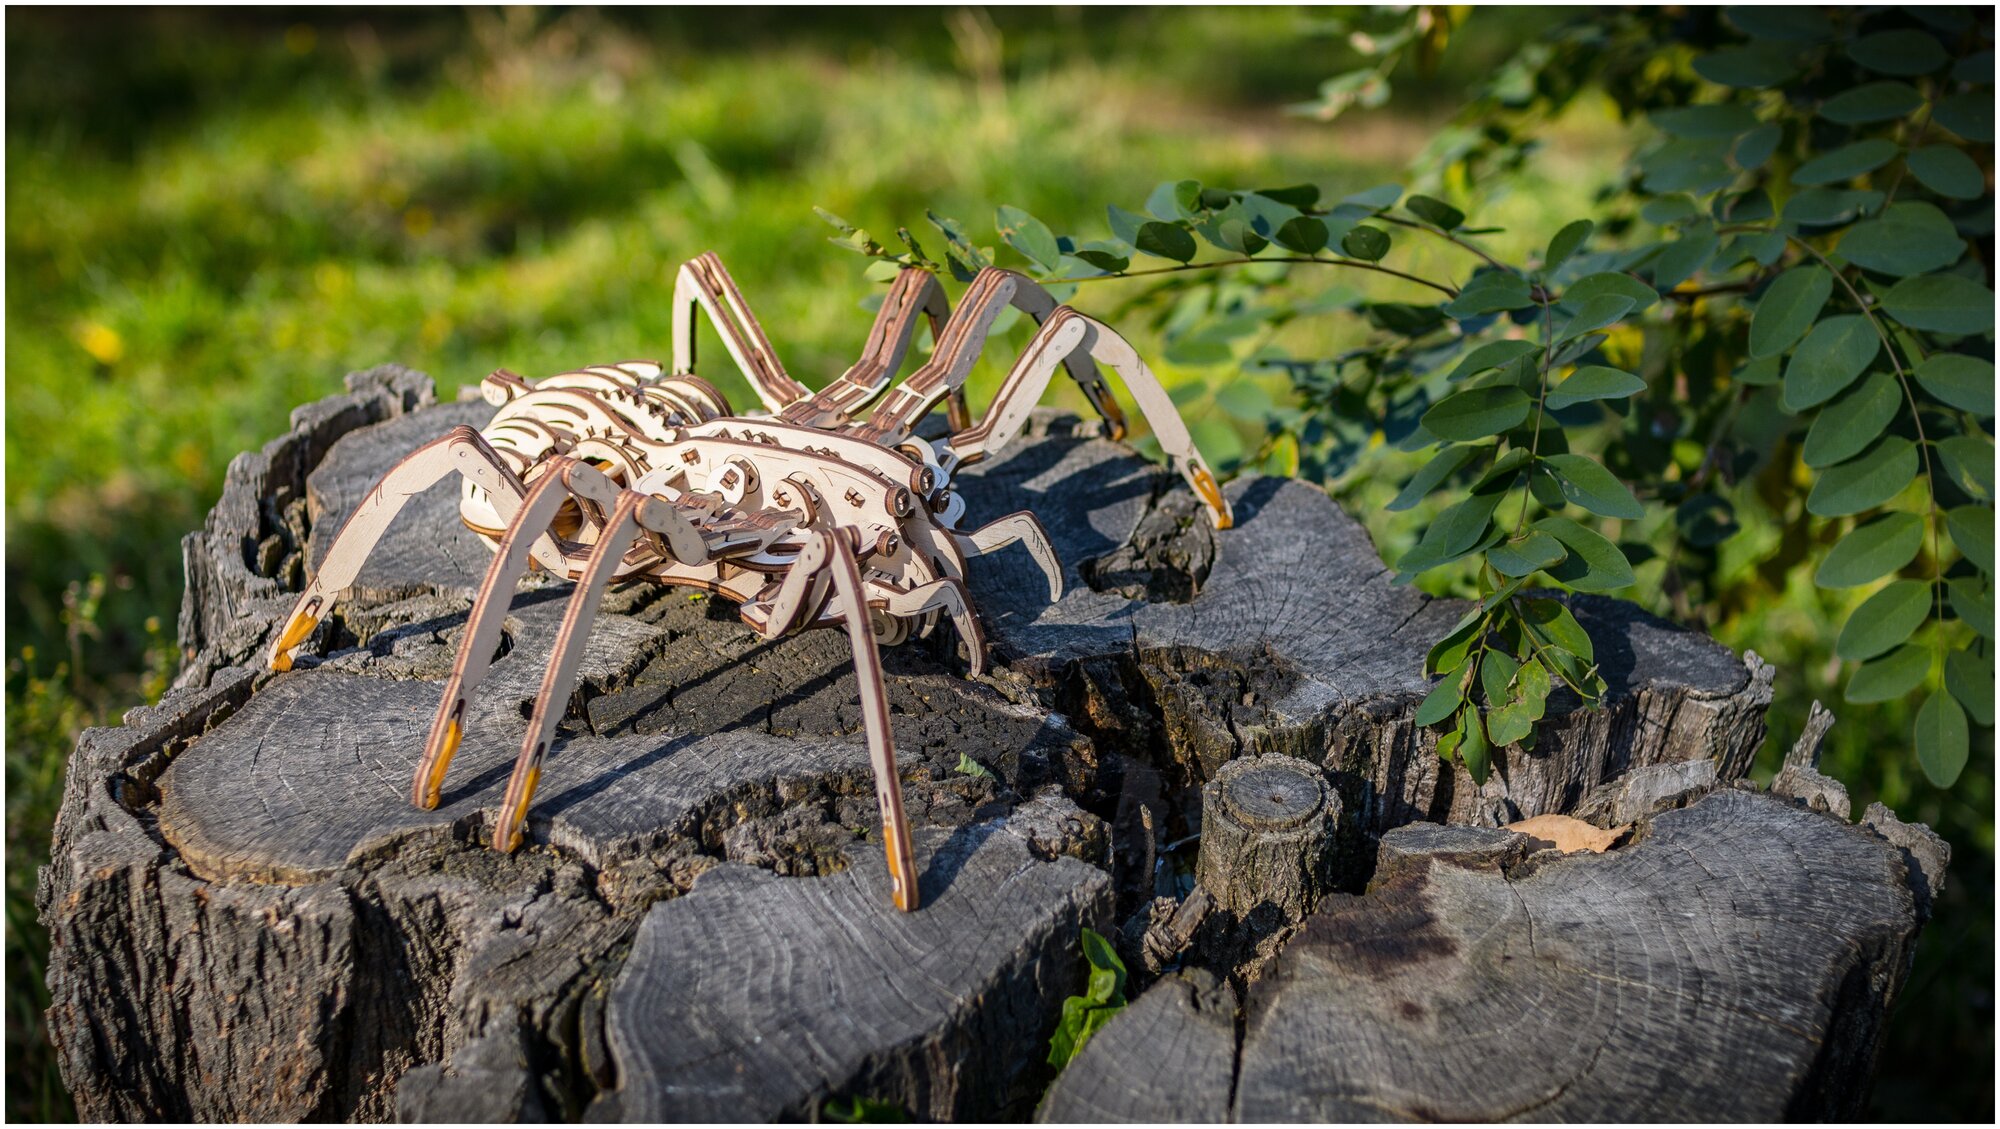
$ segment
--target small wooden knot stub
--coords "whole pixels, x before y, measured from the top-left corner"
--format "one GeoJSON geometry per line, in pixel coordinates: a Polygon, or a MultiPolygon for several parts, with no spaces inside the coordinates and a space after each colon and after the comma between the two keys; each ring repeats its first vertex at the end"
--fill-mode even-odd
{"type": "Polygon", "coordinates": [[[1203,789],[1203,833],[1196,878],[1220,904],[1241,915],[1264,903],[1274,904],[1295,921],[1309,911],[1331,886],[1339,802],[1320,769],[1306,761],[1288,756],[1275,755],[1229,761],[1203,789]]]}

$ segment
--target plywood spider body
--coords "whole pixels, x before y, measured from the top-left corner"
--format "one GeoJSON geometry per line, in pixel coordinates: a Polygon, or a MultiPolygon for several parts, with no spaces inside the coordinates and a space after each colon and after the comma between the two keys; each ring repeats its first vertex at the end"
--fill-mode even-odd
{"type": "Polygon", "coordinates": [[[481,383],[482,394],[499,409],[484,430],[461,427],[412,453],[383,476],[344,525],[270,651],[270,666],[282,672],[409,499],[454,472],[464,478],[460,517],[496,551],[477,595],[412,784],[413,803],[436,807],[447,767],[463,735],[468,703],[494,655],[513,590],[530,565],[576,581],[492,835],[495,849],[516,849],[553,732],[566,708],[596,608],[610,581],[639,578],[706,591],[736,602],[743,621],[766,638],[817,627],[843,629],[852,645],[895,905],[915,910],[918,895],[878,649],[950,619],[967,648],[972,677],[983,670],[986,646],[964,584],[968,560],[1020,541],[1043,567],[1053,600],[1061,597],[1062,569],[1038,520],[1024,510],[969,532],[958,527],[967,507],[952,486],[957,470],[997,452],[1017,437],[1059,366],[1075,379],[1117,439],[1126,428],[1098,365],[1118,371],[1174,466],[1203,499],[1219,529],[1231,523],[1229,507],[1165,391],[1124,338],[1014,272],[989,268],[975,278],[954,315],[935,277],[911,268],[895,279],[857,363],[816,393],[787,374],[720,261],[710,253],[686,263],[676,281],[672,371],[650,361],[598,366],[530,382],[502,369],[481,383]],[[995,318],[1012,304],[1041,326],[979,423],[970,420],[961,388],[995,318]],[[769,414],[736,415],[718,390],[694,374],[695,310],[704,310],[769,414]],[[920,317],[929,319],[937,343],[931,359],[891,390],[920,317]],[[912,434],[920,419],[943,403],[953,434],[932,442],[912,434]]]}

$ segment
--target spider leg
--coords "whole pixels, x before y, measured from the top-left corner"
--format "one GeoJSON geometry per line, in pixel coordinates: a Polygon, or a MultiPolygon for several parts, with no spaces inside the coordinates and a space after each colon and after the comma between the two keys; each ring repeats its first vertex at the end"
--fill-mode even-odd
{"type": "MultiPolygon", "coordinates": [[[[501,540],[471,608],[452,672],[447,681],[412,783],[413,804],[429,810],[439,804],[443,777],[463,735],[467,700],[486,674],[499,641],[514,588],[527,569],[528,546],[548,528],[564,501],[574,496],[589,497],[600,505],[615,505],[618,489],[597,470],[567,457],[559,457],[547,463],[547,470],[531,487],[501,540]]],[[[567,564],[557,575],[568,574],[567,564]]]]}
{"type": "MultiPolygon", "coordinates": [[[[929,319],[935,340],[940,340],[952,310],[943,288],[928,270],[912,267],[900,271],[879,309],[860,359],[838,378],[806,399],[789,404],[781,414],[786,421],[819,428],[837,427],[848,422],[855,413],[880,394],[901,367],[921,314],[929,319]]],[[[962,394],[956,402],[963,407],[962,394]]]]}
{"type": "Polygon", "coordinates": [[[1024,545],[1044,572],[1049,582],[1051,603],[1060,600],[1063,590],[1063,572],[1061,564],[1044,528],[1031,511],[1019,511],[997,519],[970,533],[952,531],[950,535],[967,557],[989,554],[1017,542],[1024,545]]]}
{"type": "Polygon", "coordinates": [[[886,600],[888,612],[899,617],[915,617],[940,609],[950,616],[967,646],[970,658],[970,677],[977,677],[985,670],[986,646],[979,620],[973,612],[969,596],[961,582],[951,578],[942,578],[906,591],[890,593],[886,600]]]}
{"type": "Polygon", "coordinates": [[[692,374],[695,362],[695,324],[692,316],[697,305],[707,313],[729,353],[768,410],[775,413],[811,394],[811,390],[788,375],[743,297],[718,257],[709,251],[685,263],[678,272],[673,303],[673,370],[676,375],[692,374]]]}
{"type": "Polygon", "coordinates": [[[668,505],[631,490],[621,492],[571,596],[536,701],[526,735],[511,776],[493,833],[492,846],[500,851],[513,851],[521,842],[523,824],[538,783],[541,766],[554,731],[569,702],[584,649],[603,594],[614,572],[640,535],[642,525],[665,525],[670,536],[689,524],[668,505]]]}
{"type": "Polygon", "coordinates": [[[1231,509],[1166,390],[1128,342],[1108,326],[1066,306],[1050,317],[1001,385],[984,421],[946,441],[959,466],[975,462],[999,451],[1017,437],[1046,388],[1058,363],[1066,352],[1087,352],[1118,372],[1174,467],[1207,506],[1217,529],[1228,529],[1234,521],[1231,509]]]}
{"type": "MultiPolygon", "coordinates": [[[[402,509],[415,497],[454,471],[487,491],[501,517],[511,519],[527,489],[480,432],[462,425],[408,455],[381,477],[340,529],[326,557],[300,596],[267,657],[272,670],[290,670],[294,651],[330,611],[335,599],[354,582],[363,564],[402,509]]],[[[553,539],[544,534],[535,538],[529,551],[547,567],[559,567],[562,556],[553,539]]]]}
{"type": "MultiPolygon", "coordinates": [[[[988,267],[978,274],[942,335],[930,361],[889,394],[855,433],[890,446],[900,443],[939,402],[954,394],[962,394],[963,385],[991,330],[992,323],[1009,304],[1021,309],[1047,329],[1048,321],[1064,311],[1040,284],[1019,273],[988,267]]],[[[1124,418],[1088,351],[1070,351],[1057,358],[1108,422],[1114,439],[1125,434],[1124,418]]]]}
{"type": "Polygon", "coordinates": [[[874,636],[856,554],[845,531],[821,532],[815,539],[828,547],[826,572],[830,573],[835,597],[839,599],[853,652],[869,753],[874,776],[894,902],[899,910],[912,911],[919,906],[919,891],[889,721],[888,706],[880,655],[874,636]]]}

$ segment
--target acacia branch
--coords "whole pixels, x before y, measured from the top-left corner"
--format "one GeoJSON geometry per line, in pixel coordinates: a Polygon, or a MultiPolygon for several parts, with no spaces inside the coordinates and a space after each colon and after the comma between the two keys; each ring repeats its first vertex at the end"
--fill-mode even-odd
{"type": "Polygon", "coordinates": [[[1174,266],[1089,276],[1040,280],[1044,286],[1062,283],[1086,283],[1236,266],[1274,263],[1340,266],[1392,276],[1433,289],[1455,298],[1460,291],[1451,286],[1374,263],[1343,257],[1320,258],[1316,257],[1290,256],[1286,257],[1228,259],[1185,263],[1174,266]]]}

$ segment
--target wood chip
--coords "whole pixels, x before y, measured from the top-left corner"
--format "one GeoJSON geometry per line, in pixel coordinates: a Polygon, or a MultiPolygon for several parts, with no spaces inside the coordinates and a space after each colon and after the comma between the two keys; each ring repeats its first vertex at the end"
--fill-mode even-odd
{"type": "Polygon", "coordinates": [[[1597,853],[1603,852],[1630,830],[1631,824],[1627,823],[1608,829],[1601,829],[1570,816],[1549,814],[1538,816],[1507,825],[1505,830],[1518,832],[1548,843],[1565,854],[1585,850],[1597,853]]]}

